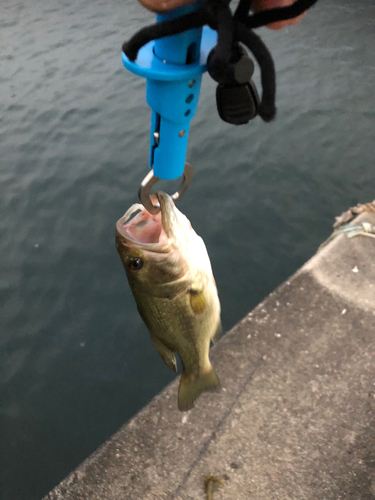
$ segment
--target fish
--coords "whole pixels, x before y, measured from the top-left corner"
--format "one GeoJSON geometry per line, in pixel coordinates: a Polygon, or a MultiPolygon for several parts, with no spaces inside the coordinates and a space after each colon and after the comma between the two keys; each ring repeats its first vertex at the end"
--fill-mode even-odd
{"type": "Polygon", "coordinates": [[[140,316],[148,328],[153,346],[170,369],[177,371],[176,352],[179,356],[183,367],[178,390],[178,407],[180,411],[186,411],[192,408],[196,400],[201,393],[208,391],[212,392],[220,390],[220,381],[209,359],[210,345],[218,340],[222,333],[221,316],[221,307],[209,257],[203,239],[195,232],[186,216],[178,210],[171,196],[161,190],[152,195],[160,206],[160,212],[153,216],[139,203],[134,204],[116,223],[116,247],[126,272],[129,284],[137,305],[140,316]]]}

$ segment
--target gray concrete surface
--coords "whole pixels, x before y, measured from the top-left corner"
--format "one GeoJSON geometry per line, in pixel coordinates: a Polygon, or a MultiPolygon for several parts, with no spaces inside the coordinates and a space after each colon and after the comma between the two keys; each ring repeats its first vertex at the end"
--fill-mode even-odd
{"type": "MultiPolygon", "coordinates": [[[[221,393],[201,395],[195,409],[183,414],[177,410],[176,399],[178,379],[169,386],[45,498],[49,500],[118,500],[125,499],[196,500],[205,498],[203,476],[211,474],[225,478],[225,484],[214,493],[214,500],[375,500],[375,239],[361,236],[351,239],[340,235],[249,314],[212,349],[212,360],[224,386],[221,393]]],[[[356,220],[375,223],[375,214],[364,214],[356,220]]]]}

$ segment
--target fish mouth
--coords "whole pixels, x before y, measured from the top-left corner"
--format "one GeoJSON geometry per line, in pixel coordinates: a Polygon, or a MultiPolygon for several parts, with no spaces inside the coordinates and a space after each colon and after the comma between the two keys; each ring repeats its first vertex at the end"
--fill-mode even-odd
{"type": "Polygon", "coordinates": [[[129,246],[134,246],[146,249],[149,251],[160,252],[169,252],[170,250],[173,237],[172,230],[173,222],[176,218],[175,213],[175,206],[171,197],[163,192],[158,192],[152,195],[153,203],[159,202],[161,210],[157,214],[153,215],[148,212],[143,205],[138,203],[131,206],[124,215],[117,221],[116,226],[117,231],[125,244],[129,246]]]}

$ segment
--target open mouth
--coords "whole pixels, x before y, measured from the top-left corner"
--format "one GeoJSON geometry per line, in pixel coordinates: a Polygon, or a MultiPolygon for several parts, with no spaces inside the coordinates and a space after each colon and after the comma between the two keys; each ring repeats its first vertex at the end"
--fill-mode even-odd
{"type": "Polygon", "coordinates": [[[117,229],[121,236],[128,242],[144,245],[163,245],[167,244],[169,240],[163,228],[161,211],[155,215],[150,214],[141,204],[134,204],[116,224],[117,229]]]}

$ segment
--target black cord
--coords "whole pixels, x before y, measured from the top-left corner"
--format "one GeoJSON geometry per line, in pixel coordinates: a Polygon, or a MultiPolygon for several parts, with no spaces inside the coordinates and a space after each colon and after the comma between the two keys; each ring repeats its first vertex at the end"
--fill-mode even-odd
{"type": "Polygon", "coordinates": [[[274,63],[270,53],[260,37],[250,30],[265,25],[294,18],[300,15],[315,4],[318,0],[297,0],[290,6],[271,9],[248,16],[251,5],[251,0],[241,0],[233,16],[229,6],[230,0],[205,0],[204,7],[192,13],[143,28],[136,33],[131,39],[123,44],[122,50],[131,61],[135,61],[140,47],[153,40],[174,35],[207,24],[218,32],[218,45],[210,52],[211,64],[210,74],[218,81],[230,80],[233,70],[233,61],[239,53],[238,41],[246,45],[253,54],[259,65],[261,72],[262,96],[258,111],[259,116],[265,121],[270,121],[275,117],[276,111],[275,103],[276,87],[276,80],[274,63]]]}
{"type": "Polygon", "coordinates": [[[272,23],[286,20],[295,18],[302,14],[307,10],[313,6],[318,0],[296,0],[296,2],[289,6],[285,7],[275,8],[259,12],[251,16],[246,19],[241,19],[242,23],[249,28],[253,29],[272,23]]]}
{"type": "Polygon", "coordinates": [[[233,44],[234,21],[229,6],[226,2],[219,2],[213,3],[212,1],[206,0],[204,7],[206,14],[207,24],[218,32],[217,54],[221,57],[227,57],[232,48],[233,44]]]}
{"type": "Polygon", "coordinates": [[[240,1],[234,14],[235,18],[240,20],[246,17],[248,14],[251,7],[252,0],[240,0],[240,1]]]}
{"type": "Polygon", "coordinates": [[[153,40],[159,39],[168,36],[172,36],[190,29],[200,27],[207,23],[207,17],[204,10],[200,8],[200,10],[177,18],[145,27],[140,30],[127,41],[123,44],[122,49],[125,54],[131,61],[135,61],[137,57],[139,49],[146,44],[153,40]]]}
{"type": "Polygon", "coordinates": [[[235,44],[234,35],[235,23],[231,11],[227,2],[223,1],[212,2],[206,0],[204,7],[207,17],[207,23],[211,28],[216,30],[218,34],[218,39],[217,44],[213,50],[209,53],[209,60],[210,74],[213,79],[219,82],[232,79],[232,72],[230,62],[235,54],[235,44]]]}
{"type": "Polygon", "coordinates": [[[238,40],[248,47],[254,56],[259,65],[261,72],[262,94],[261,101],[258,110],[259,116],[266,122],[272,121],[275,117],[276,113],[275,99],[276,95],[276,78],[274,62],[270,53],[261,38],[241,23],[236,23],[236,33],[238,40]]]}
{"type": "MultiPolygon", "coordinates": [[[[206,10],[201,9],[193,13],[187,14],[183,16],[145,27],[140,30],[128,41],[123,44],[123,51],[131,61],[135,60],[138,52],[141,47],[152,40],[162,38],[162,37],[175,35],[184,31],[202,26],[210,22],[206,10]]],[[[298,0],[292,5],[285,7],[271,9],[257,13],[243,20],[247,10],[251,4],[251,0],[241,0],[239,5],[235,14],[236,19],[241,18],[241,22],[246,26],[251,29],[263,26],[272,23],[297,17],[315,4],[318,0],[298,0]]]]}

